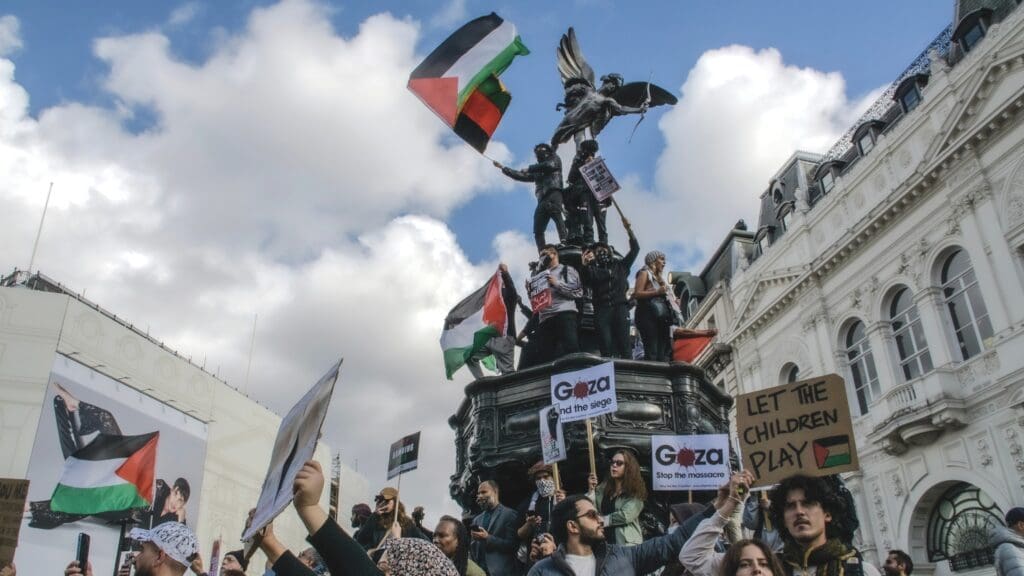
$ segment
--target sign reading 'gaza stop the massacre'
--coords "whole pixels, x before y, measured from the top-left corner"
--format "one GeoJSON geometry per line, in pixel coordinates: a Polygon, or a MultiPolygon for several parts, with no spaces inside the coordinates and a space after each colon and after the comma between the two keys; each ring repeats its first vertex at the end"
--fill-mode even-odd
{"type": "Polygon", "coordinates": [[[708,434],[704,435],[672,436],[656,435],[651,437],[653,489],[658,490],[714,490],[729,480],[730,473],[729,456],[729,438],[727,434],[708,434]]]}
{"type": "Polygon", "coordinates": [[[837,375],[832,374],[741,395],[737,399],[737,427],[744,467],[755,475],[757,485],[773,484],[792,474],[801,473],[813,476],[822,476],[857,470],[859,466],[844,380],[837,375]]]}
{"type": "Polygon", "coordinates": [[[612,413],[617,410],[614,363],[608,362],[580,370],[551,376],[551,402],[559,408],[560,419],[562,423],[583,420],[603,414],[612,413]]]}

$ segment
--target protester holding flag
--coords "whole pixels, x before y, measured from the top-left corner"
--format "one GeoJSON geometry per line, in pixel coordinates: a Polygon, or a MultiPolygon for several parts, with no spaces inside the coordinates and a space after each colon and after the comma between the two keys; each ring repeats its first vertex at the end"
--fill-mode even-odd
{"type": "Polygon", "coordinates": [[[482,352],[488,348],[498,357],[499,369],[503,373],[512,371],[514,343],[514,309],[508,304],[516,295],[506,268],[503,263],[486,284],[457,304],[446,317],[440,341],[443,353],[447,378],[452,380],[452,375],[463,365],[468,363],[476,379],[482,377],[479,367],[474,365],[482,356],[482,352]],[[512,328],[509,332],[510,321],[512,328]]]}
{"type": "Polygon", "coordinates": [[[538,251],[543,251],[546,244],[545,232],[549,221],[554,220],[560,243],[567,240],[567,232],[563,214],[563,200],[562,196],[563,182],[561,160],[547,143],[541,143],[535,146],[534,151],[537,162],[522,170],[517,170],[504,166],[498,162],[493,163],[495,167],[500,168],[503,174],[517,181],[534,183],[537,203],[534,214],[533,229],[534,238],[538,251]]]}
{"type": "Polygon", "coordinates": [[[476,380],[485,376],[479,366],[480,360],[489,355],[493,355],[498,373],[507,374],[514,371],[514,354],[516,335],[516,308],[519,307],[528,318],[532,311],[524,306],[520,297],[516,290],[506,264],[499,263],[499,273],[501,277],[501,295],[504,305],[506,316],[505,329],[501,334],[491,337],[482,348],[475,351],[466,362],[468,368],[476,380]]]}
{"type": "Polygon", "coordinates": [[[647,491],[644,480],[641,475],[640,466],[633,453],[627,450],[619,450],[612,457],[610,461],[609,475],[599,485],[596,475],[589,475],[590,490],[588,494],[604,518],[605,538],[608,543],[628,546],[643,543],[643,535],[639,520],[647,497],[647,491]]]}

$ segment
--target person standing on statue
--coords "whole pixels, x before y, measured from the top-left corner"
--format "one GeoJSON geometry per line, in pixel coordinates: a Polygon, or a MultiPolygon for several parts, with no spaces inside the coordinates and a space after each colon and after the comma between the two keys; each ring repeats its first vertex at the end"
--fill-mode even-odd
{"type": "Polygon", "coordinates": [[[494,166],[501,169],[502,173],[516,181],[535,182],[535,194],[538,202],[534,215],[533,231],[538,252],[546,245],[545,231],[550,220],[554,220],[560,242],[566,241],[566,228],[562,210],[562,191],[563,185],[561,161],[548,144],[542,143],[534,147],[537,163],[529,165],[525,170],[515,170],[495,161],[494,166]]]}
{"type": "Polygon", "coordinates": [[[580,352],[578,329],[578,311],[576,300],[582,296],[583,291],[578,273],[573,267],[559,263],[559,251],[555,246],[548,244],[541,249],[537,271],[529,280],[529,293],[532,311],[537,314],[539,323],[534,344],[538,363],[548,362],[567,354],[580,352]]]}
{"type": "Polygon", "coordinates": [[[589,286],[592,294],[596,328],[601,356],[608,358],[632,359],[632,345],[630,339],[629,307],[627,297],[630,270],[639,252],[639,245],[628,220],[623,217],[622,221],[629,238],[629,252],[621,259],[615,259],[610,247],[604,243],[598,243],[583,252],[582,259],[584,266],[580,272],[585,286],[589,286]]]}
{"type": "Polygon", "coordinates": [[[568,242],[583,245],[593,244],[593,215],[591,211],[592,206],[596,200],[582,176],[581,167],[591,161],[595,156],[598,149],[598,143],[593,139],[580,142],[567,177],[567,186],[564,196],[568,242]]]}

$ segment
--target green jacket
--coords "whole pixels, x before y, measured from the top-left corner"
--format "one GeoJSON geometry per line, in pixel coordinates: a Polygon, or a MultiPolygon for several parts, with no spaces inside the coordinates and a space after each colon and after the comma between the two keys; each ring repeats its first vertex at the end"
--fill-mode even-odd
{"type": "Polygon", "coordinates": [[[487,576],[486,572],[470,558],[467,565],[466,576],[487,576]]]}
{"type": "MultiPolygon", "coordinates": [[[[615,500],[615,511],[604,518],[604,524],[606,528],[613,528],[615,532],[616,544],[628,546],[643,543],[643,536],[639,519],[644,507],[644,502],[636,498],[628,497],[620,497],[615,500]]],[[[597,486],[596,493],[587,494],[593,499],[596,508],[600,510],[603,497],[603,483],[597,486]]]]}

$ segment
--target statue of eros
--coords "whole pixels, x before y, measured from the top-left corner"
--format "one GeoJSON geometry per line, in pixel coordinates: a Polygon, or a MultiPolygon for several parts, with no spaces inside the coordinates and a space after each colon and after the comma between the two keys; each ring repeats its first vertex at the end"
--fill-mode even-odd
{"type": "Polygon", "coordinates": [[[595,138],[613,117],[633,113],[645,114],[649,107],[666,104],[673,105],[677,103],[677,98],[666,90],[649,82],[637,82],[625,83],[622,76],[614,73],[602,76],[600,89],[595,86],[595,75],[579,47],[574,30],[571,26],[562,37],[556,51],[557,63],[564,89],[564,102],[558,104],[557,110],[565,110],[564,118],[555,131],[550,143],[553,149],[573,138],[578,145],[583,140],[595,138]]]}

